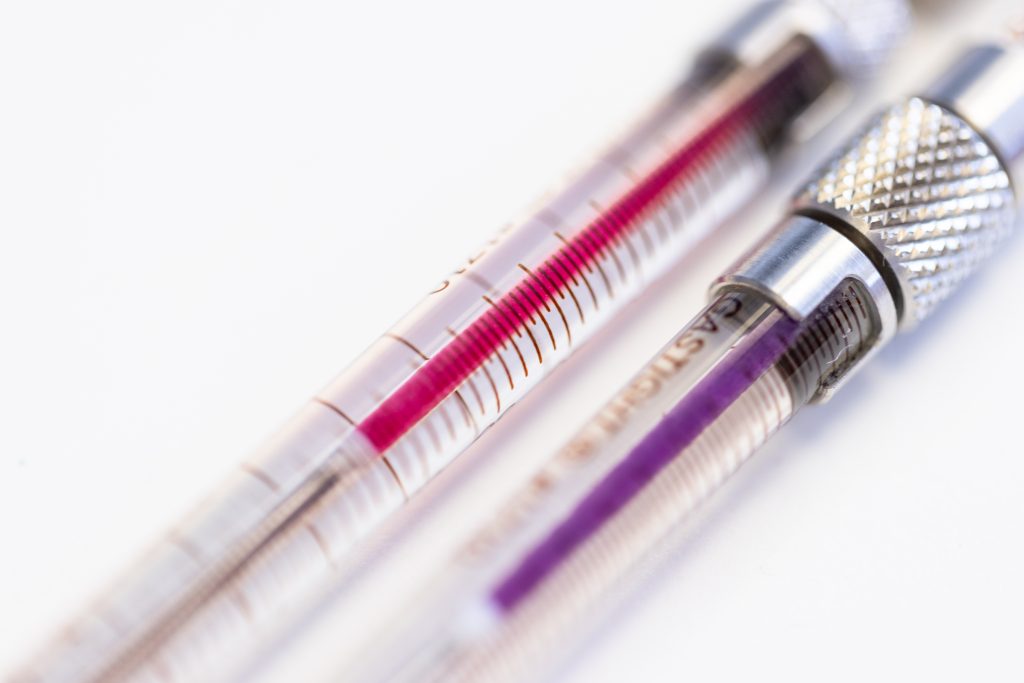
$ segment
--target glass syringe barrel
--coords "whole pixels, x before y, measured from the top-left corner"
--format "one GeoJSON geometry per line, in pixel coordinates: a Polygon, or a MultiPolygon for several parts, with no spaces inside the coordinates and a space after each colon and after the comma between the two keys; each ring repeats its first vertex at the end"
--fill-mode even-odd
{"type": "MultiPolygon", "coordinates": [[[[153,675],[164,680],[188,680],[227,659],[230,647],[312,582],[323,579],[352,544],[437,473],[565,357],[726,216],[751,198],[767,177],[769,164],[796,120],[867,57],[879,57],[889,45],[865,44],[834,1],[828,5],[772,3],[758,10],[717,49],[642,124],[532,218],[502,234],[436,290],[293,419],[220,493],[192,515],[107,594],[24,676],[26,680],[91,680],[153,675]]],[[[901,1],[871,5],[895,39],[902,24],[901,1]]]]}
{"type": "Polygon", "coordinates": [[[845,283],[804,326],[799,325],[759,293],[724,293],[689,325],[615,398],[469,543],[442,579],[425,591],[427,597],[389,639],[368,638],[382,644],[342,675],[356,681],[532,680],[555,653],[561,654],[612,606],[609,594],[623,594],[621,587],[665,537],[831,378],[859,357],[875,340],[877,323],[859,283],[845,283]],[[679,358],[680,347],[690,350],[682,373],[665,373],[679,358]],[[662,378],[656,390],[641,392],[637,388],[651,385],[652,378],[662,378]]]}
{"type": "Polygon", "coordinates": [[[395,482],[389,500],[377,499],[366,515],[373,518],[422,486],[593,333],[764,182],[768,169],[768,151],[791,120],[821,94],[833,77],[815,46],[796,38],[760,67],[731,75],[703,95],[685,89],[635,135],[614,150],[580,180],[524,224],[499,239],[383,338],[354,369],[325,390],[318,400],[352,419],[371,467],[387,467],[395,482]]]}

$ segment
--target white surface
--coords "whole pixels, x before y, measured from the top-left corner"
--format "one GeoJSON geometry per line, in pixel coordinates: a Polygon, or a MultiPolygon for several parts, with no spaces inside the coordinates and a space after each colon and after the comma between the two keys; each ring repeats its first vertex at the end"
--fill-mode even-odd
{"type": "MultiPolygon", "coordinates": [[[[621,2],[418,3],[232,2],[120,3],[7,3],[0,11],[0,307],[0,539],[0,671],[20,659],[214,485],[229,468],[497,228],[601,146],[672,81],[692,47],[744,3],[621,2]]],[[[899,339],[827,406],[805,411],[718,495],[687,544],[648,591],[565,675],[570,681],[783,679],[1021,679],[1024,460],[1018,439],[1021,317],[1015,314],[1024,241],[1018,237],[992,265],[916,334],[899,339]]],[[[555,447],[701,305],[705,284],[778,215],[791,183],[823,149],[794,158],[775,192],[649,294],[615,330],[598,338],[480,441],[473,452],[497,459],[555,447]]],[[[915,88],[957,43],[927,30],[903,56],[885,90],[892,95],[915,88]]]]}

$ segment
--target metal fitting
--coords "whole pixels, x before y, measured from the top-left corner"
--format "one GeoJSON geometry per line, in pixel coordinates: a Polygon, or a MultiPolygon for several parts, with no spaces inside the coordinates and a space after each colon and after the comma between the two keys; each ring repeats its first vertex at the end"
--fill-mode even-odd
{"type": "MultiPolygon", "coordinates": [[[[712,286],[712,297],[734,289],[752,289],[759,292],[796,320],[803,320],[811,316],[825,300],[845,282],[852,279],[860,283],[874,305],[872,327],[878,332],[869,349],[859,360],[866,358],[883,346],[897,331],[897,310],[888,286],[875,265],[853,242],[822,222],[802,216],[792,216],[777,225],[755,249],[733,266],[728,274],[718,279],[712,286]]],[[[820,388],[814,399],[818,403],[828,399],[849,377],[848,371],[835,381],[820,388]]]]}
{"type": "Polygon", "coordinates": [[[883,62],[891,50],[909,29],[910,13],[906,0],[773,0],[758,4],[732,26],[703,54],[707,57],[726,57],[742,65],[760,64],[791,40],[802,37],[815,44],[838,74],[845,80],[861,81],[871,76],[883,62]]]}
{"type": "Polygon", "coordinates": [[[925,93],[924,98],[954,112],[983,135],[1005,165],[1019,201],[1024,200],[1024,35],[1012,42],[979,46],[968,51],[925,93]]]}

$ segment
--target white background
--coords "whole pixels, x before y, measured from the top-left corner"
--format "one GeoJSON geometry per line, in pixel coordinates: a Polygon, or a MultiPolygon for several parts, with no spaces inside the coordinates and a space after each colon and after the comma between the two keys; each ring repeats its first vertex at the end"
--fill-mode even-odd
{"type": "MultiPolygon", "coordinates": [[[[228,470],[497,228],[595,152],[672,82],[696,46],[745,2],[696,3],[664,0],[386,3],[178,1],[163,2],[7,2],[0,9],[0,647],[0,671],[17,661],[219,481],[228,470]]],[[[806,410],[706,507],[693,537],[627,611],[565,675],[570,681],[783,679],[790,680],[1021,680],[1024,603],[1024,449],[1019,445],[1022,317],[1017,314],[1024,241],[1017,237],[991,266],[914,334],[898,339],[828,405],[806,410]]],[[[829,140],[790,158],[772,193],[697,253],[484,437],[470,453],[508,459],[551,451],[702,304],[706,284],[780,214],[788,189],[828,147],[829,140]]],[[[964,25],[1006,12],[975,2],[971,21],[926,28],[901,54],[883,88],[860,100],[830,141],[889,96],[915,89],[972,33],[964,25]]]]}

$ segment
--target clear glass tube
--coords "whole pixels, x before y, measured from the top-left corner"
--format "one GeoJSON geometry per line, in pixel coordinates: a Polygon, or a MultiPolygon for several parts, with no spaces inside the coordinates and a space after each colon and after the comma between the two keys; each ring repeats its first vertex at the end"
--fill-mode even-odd
{"type": "MultiPolygon", "coordinates": [[[[568,651],[626,595],[628,587],[692,511],[810,399],[860,358],[877,336],[875,316],[858,284],[848,283],[835,292],[812,319],[800,327],[756,294],[725,294],[678,336],[703,326],[708,312],[737,300],[744,315],[734,317],[736,335],[708,351],[710,364],[699,380],[682,381],[667,412],[661,399],[653,399],[624,420],[611,438],[600,439],[610,409],[630,394],[629,388],[580,433],[464,551],[390,635],[373,634],[366,659],[348,664],[342,679],[382,681],[529,680],[568,651]]],[[[638,376],[639,382],[664,360],[661,355],[638,376]]]]}

